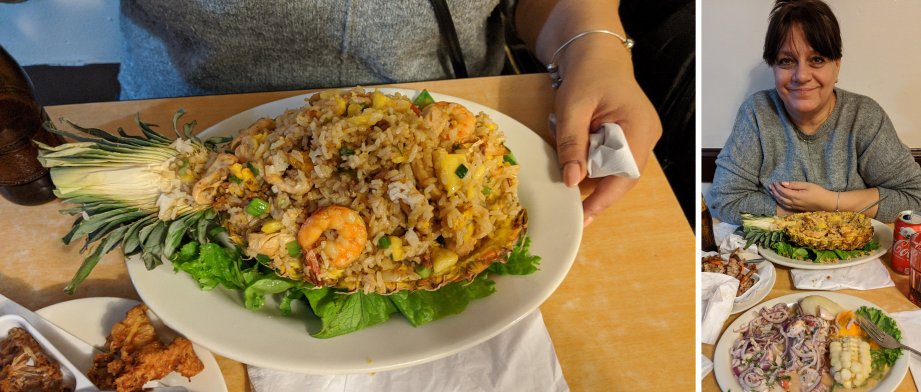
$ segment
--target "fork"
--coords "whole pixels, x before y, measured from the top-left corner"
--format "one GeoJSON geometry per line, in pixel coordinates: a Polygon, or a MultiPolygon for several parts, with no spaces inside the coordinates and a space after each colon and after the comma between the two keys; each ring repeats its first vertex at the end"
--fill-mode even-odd
{"type": "Polygon", "coordinates": [[[916,355],[921,356],[921,352],[918,351],[901,343],[893,337],[881,329],[873,322],[867,319],[863,316],[859,316],[857,320],[859,326],[873,339],[881,346],[885,348],[895,349],[897,348],[909,350],[916,355]]]}

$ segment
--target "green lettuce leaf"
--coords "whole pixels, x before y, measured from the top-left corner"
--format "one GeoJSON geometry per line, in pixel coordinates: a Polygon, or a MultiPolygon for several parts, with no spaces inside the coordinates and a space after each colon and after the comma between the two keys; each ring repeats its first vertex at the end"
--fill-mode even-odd
{"type": "Polygon", "coordinates": [[[327,288],[319,289],[306,289],[302,291],[307,298],[312,310],[321,320],[322,329],[310,335],[319,338],[329,338],[349,333],[387,321],[392,313],[398,311],[387,297],[381,295],[358,292],[351,294],[346,294],[327,288]]]}
{"type": "Polygon", "coordinates": [[[173,255],[172,261],[175,270],[181,270],[186,272],[196,279],[202,289],[208,291],[220,284],[229,289],[243,290],[247,285],[244,278],[241,256],[235,249],[222,247],[214,243],[200,245],[196,242],[190,242],[183,245],[178,252],[173,255]]]}
{"type": "Polygon", "coordinates": [[[499,274],[520,275],[526,275],[531,274],[537,271],[541,260],[540,256],[531,255],[529,248],[531,244],[531,240],[529,236],[524,236],[523,240],[518,242],[509,255],[506,263],[494,263],[488,267],[488,271],[499,274]]]}
{"type": "Polygon", "coordinates": [[[879,248],[879,242],[875,241],[871,241],[862,248],[851,250],[820,250],[807,247],[799,247],[786,242],[778,242],[773,244],[772,247],[778,255],[796,260],[811,261],[818,263],[823,263],[832,262],[840,260],[846,260],[863,256],[879,248]]]}
{"type": "MultiPolygon", "coordinates": [[[[901,332],[896,323],[895,320],[883,313],[880,309],[862,306],[855,313],[866,318],[878,326],[882,330],[900,341],[902,340],[901,332]]],[[[900,349],[888,349],[880,347],[881,348],[871,349],[872,365],[873,369],[870,375],[879,377],[886,368],[893,366],[897,359],[901,356],[902,352],[900,349]]]]}
{"type": "MultiPolygon", "coordinates": [[[[298,286],[298,283],[290,280],[277,277],[273,273],[273,276],[261,278],[248,285],[244,291],[244,295],[245,307],[252,310],[258,309],[264,306],[265,300],[264,299],[266,295],[281,293],[285,293],[290,289],[298,286]]],[[[287,310],[290,314],[290,304],[283,301],[279,306],[284,314],[286,305],[288,308],[287,310]]]]}
{"type": "Polygon", "coordinates": [[[774,250],[781,256],[797,260],[806,260],[810,256],[808,250],[804,248],[797,247],[785,242],[778,242],[773,244],[774,250]]]}
{"type": "MultiPolygon", "coordinates": [[[[313,312],[321,321],[321,329],[311,335],[318,338],[329,338],[353,332],[387,321],[393,313],[400,312],[413,326],[420,326],[447,316],[463,312],[471,301],[488,296],[495,292],[495,284],[485,272],[468,282],[454,282],[434,291],[402,291],[388,296],[360,293],[346,294],[331,288],[316,289],[308,283],[282,278],[256,260],[244,260],[238,249],[230,242],[223,246],[218,242],[201,244],[193,240],[182,245],[172,258],[175,270],[181,270],[192,276],[204,290],[210,290],[219,285],[242,292],[246,308],[253,310],[263,307],[267,295],[280,295],[279,309],[282,314],[290,315],[293,301],[304,300],[313,312]]],[[[531,239],[525,236],[509,254],[507,263],[491,265],[490,271],[501,274],[526,275],[538,270],[540,257],[530,254],[531,239]]],[[[219,232],[211,236],[219,239],[219,232]]]]}
{"type": "Polygon", "coordinates": [[[470,282],[456,282],[448,284],[435,291],[400,291],[389,296],[390,300],[409,322],[416,327],[444,317],[449,315],[461,313],[472,300],[485,297],[495,292],[494,282],[487,277],[485,273],[479,275],[470,282]]]}

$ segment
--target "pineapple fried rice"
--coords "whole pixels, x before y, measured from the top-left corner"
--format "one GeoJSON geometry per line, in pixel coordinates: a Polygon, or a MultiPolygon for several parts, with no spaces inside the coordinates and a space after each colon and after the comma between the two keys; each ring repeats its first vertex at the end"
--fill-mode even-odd
{"type": "Polygon", "coordinates": [[[408,289],[433,290],[453,281],[470,280],[494,262],[501,262],[525,230],[527,218],[517,196],[519,167],[503,143],[504,135],[485,113],[475,115],[457,103],[437,102],[418,109],[407,96],[357,89],[324,91],[310,97],[303,108],[289,110],[274,119],[262,118],[237,135],[226,153],[212,155],[191,193],[197,204],[210,204],[223,218],[231,239],[244,247],[247,256],[258,258],[283,277],[354,291],[387,293],[408,289]]]}

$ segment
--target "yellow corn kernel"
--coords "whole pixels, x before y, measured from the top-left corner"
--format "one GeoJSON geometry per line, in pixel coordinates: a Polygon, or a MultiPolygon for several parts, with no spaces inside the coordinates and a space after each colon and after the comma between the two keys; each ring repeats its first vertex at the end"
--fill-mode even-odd
{"type": "Polygon", "coordinates": [[[281,221],[275,219],[271,219],[262,225],[261,230],[264,233],[268,234],[275,233],[279,231],[284,227],[281,221]]]}
{"type": "Polygon", "coordinates": [[[251,180],[248,180],[243,183],[249,191],[258,191],[260,187],[258,182],[253,179],[249,179],[251,180]]]}
{"type": "Polygon", "coordinates": [[[486,122],[485,122],[484,126],[491,131],[493,131],[497,129],[497,125],[493,122],[490,121],[486,122]]]}
{"type": "Polygon", "coordinates": [[[254,173],[247,167],[248,168],[242,168],[238,177],[242,180],[247,181],[253,180],[255,177],[254,173]]]}
{"type": "Polygon", "coordinates": [[[335,109],[335,113],[337,116],[341,116],[346,112],[347,104],[346,100],[341,97],[342,96],[336,95],[335,98],[336,105],[335,109]]]}
{"type": "Polygon", "coordinates": [[[399,156],[396,156],[391,159],[393,163],[401,163],[405,161],[406,159],[406,157],[402,155],[397,155],[399,156]]]}
{"type": "Polygon", "coordinates": [[[361,104],[352,103],[348,105],[347,114],[350,118],[351,117],[355,116],[361,113],[363,108],[361,104]]]}
{"type": "Polygon", "coordinates": [[[372,107],[376,109],[381,109],[385,108],[389,105],[390,99],[382,93],[378,91],[374,91],[371,95],[372,101],[372,107]]]}
{"type": "Polygon", "coordinates": [[[242,173],[243,167],[240,163],[235,163],[230,166],[230,170],[231,174],[238,178],[242,178],[243,174],[242,173]]]}
{"type": "Polygon", "coordinates": [[[267,133],[258,133],[258,134],[251,135],[253,139],[260,143],[264,142],[267,136],[267,133]]]}
{"type": "Polygon", "coordinates": [[[454,252],[444,248],[437,247],[432,250],[433,270],[434,275],[439,276],[447,272],[457,263],[459,256],[454,252]]]}
{"type": "Polygon", "coordinates": [[[398,261],[402,260],[405,256],[404,251],[402,245],[402,238],[395,236],[388,236],[390,240],[391,257],[394,261],[398,261]]]}

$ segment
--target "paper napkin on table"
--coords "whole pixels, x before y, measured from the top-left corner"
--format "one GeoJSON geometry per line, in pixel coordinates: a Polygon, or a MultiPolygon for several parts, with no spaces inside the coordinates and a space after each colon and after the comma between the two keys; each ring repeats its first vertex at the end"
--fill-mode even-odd
{"type": "MultiPolygon", "coordinates": [[[[713,227],[714,237],[715,242],[719,244],[720,253],[730,253],[738,249],[744,248],[746,241],[743,237],[735,233],[739,225],[730,224],[725,222],[721,222],[713,227]]],[[[758,253],[757,245],[753,244],[744,250],[741,256],[747,260],[754,260],[762,257],[758,253]]]]}
{"type": "Polygon", "coordinates": [[[713,362],[708,358],[704,355],[700,355],[701,361],[701,371],[700,378],[702,379],[705,377],[712,371],[713,367],[713,362]]]}
{"type": "Polygon", "coordinates": [[[882,263],[878,257],[877,259],[861,264],[853,266],[833,269],[813,270],[792,269],[790,272],[794,285],[797,289],[818,290],[836,290],[845,289],[868,290],[886,287],[890,287],[895,285],[890,276],[887,268],[882,263]]]}
{"type": "MultiPolygon", "coordinates": [[[[915,311],[897,312],[889,314],[898,323],[902,333],[902,343],[913,348],[917,349],[921,348],[921,309],[915,311]]],[[[921,359],[917,355],[913,354],[906,350],[903,350],[903,355],[910,355],[909,367],[914,379],[915,385],[918,390],[921,390],[921,359]]]]}
{"type": "Polygon", "coordinates": [[[717,340],[724,323],[731,313],[739,284],[738,280],[728,275],[717,273],[702,272],[701,277],[701,308],[702,312],[701,329],[701,339],[703,343],[714,344],[717,340]]]}
{"type": "Polygon", "coordinates": [[[339,375],[310,375],[280,371],[248,366],[248,373],[254,392],[314,391],[415,391],[438,392],[483,391],[569,391],[539,309],[494,338],[466,350],[442,359],[412,367],[383,372],[339,375]]]}

